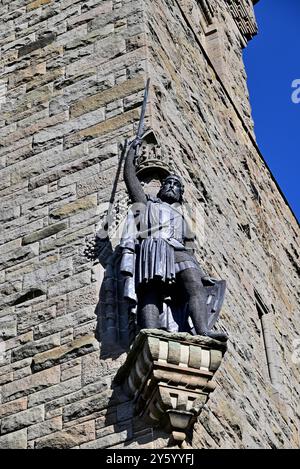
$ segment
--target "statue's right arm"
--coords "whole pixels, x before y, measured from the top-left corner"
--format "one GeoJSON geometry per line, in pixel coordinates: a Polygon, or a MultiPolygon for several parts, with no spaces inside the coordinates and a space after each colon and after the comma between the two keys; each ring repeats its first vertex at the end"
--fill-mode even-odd
{"type": "Polygon", "coordinates": [[[130,197],[133,203],[140,203],[147,204],[147,199],[142,186],[136,174],[136,170],[134,162],[136,150],[135,140],[131,145],[127,153],[125,161],[124,170],[124,180],[130,197]]]}

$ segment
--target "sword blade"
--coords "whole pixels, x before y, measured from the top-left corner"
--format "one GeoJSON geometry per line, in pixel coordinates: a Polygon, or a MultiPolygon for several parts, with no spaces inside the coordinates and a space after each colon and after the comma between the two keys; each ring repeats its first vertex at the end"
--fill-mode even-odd
{"type": "Polygon", "coordinates": [[[143,101],[139,123],[139,124],[136,137],[139,138],[141,138],[143,132],[144,126],[144,121],[146,110],[147,103],[148,97],[149,92],[150,78],[148,78],[146,84],[143,101]]]}

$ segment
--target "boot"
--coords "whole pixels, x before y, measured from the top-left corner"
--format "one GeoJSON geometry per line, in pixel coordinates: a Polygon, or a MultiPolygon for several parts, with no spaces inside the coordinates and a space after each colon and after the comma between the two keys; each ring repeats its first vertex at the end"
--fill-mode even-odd
{"type": "Polygon", "coordinates": [[[220,342],[225,342],[228,340],[228,336],[224,333],[220,332],[206,331],[202,331],[197,334],[199,335],[209,337],[215,340],[222,341],[220,342]]]}

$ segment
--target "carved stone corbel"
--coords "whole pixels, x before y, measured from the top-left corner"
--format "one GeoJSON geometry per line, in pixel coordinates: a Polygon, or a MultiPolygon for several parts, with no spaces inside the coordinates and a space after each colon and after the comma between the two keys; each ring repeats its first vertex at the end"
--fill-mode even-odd
{"type": "Polygon", "coordinates": [[[154,427],[159,427],[172,435],[173,439],[180,445],[186,438],[187,433],[193,426],[203,407],[216,385],[212,381],[215,373],[219,367],[227,348],[226,344],[203,336],[192,336],[186,333],[170,333],[160,330],[149,330],[145,329],[140,332],[128,354],[126,362],[120,369],[115,378],[117,384],[121,385],[125,393],[134,400],[136,414],[142,417],[146,423],[154,427]]]}

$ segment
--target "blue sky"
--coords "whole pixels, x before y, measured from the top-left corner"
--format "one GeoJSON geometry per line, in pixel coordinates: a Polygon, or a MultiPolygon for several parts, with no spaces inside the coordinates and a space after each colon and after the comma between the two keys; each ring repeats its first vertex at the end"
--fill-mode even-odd
{"type": "MultiPolygon", "coordinates": [[[[296,105],[292,100],[292,93],[296,91],[292,86],[293,81],[299,79],[298,89],[300,89],[300,0],[260,0],[255,7],[256,16],[259,28],[259,34],[250,42],[244,52],[244,57],[248,79],[248,84],[257,140],[262,153],[281,189],[298,219],[300,221],[300,192],[299,187],[300,153],[299,149],[300,137],[300,102],[296,105]]],[[[300,91],[296,94],[300,99],[300,91]]]]}

